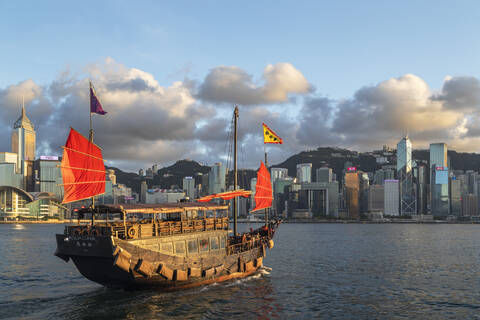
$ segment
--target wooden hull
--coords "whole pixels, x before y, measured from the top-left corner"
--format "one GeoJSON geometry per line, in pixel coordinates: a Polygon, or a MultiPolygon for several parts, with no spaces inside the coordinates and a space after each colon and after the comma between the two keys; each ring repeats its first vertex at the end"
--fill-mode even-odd
{"type": "Polygon", "coordinates": [[[190,288],[233,279],[246,277],[255,273],[261,268],[266,246],[257,246],[245,249],[240,252],[227,254],[227,249],[201,254],[180,256],[167,254],[149,249],[158,239],[149,239],[139,242],[123,240],[111,237],[101,236],[69,236],[61,234],[56,234],[57,248],[56,255],[67,261],[71,259],[81,274],[90,280],[98,283],[107,287],[131,289],[154,288],[167,291],[190,288]]]}

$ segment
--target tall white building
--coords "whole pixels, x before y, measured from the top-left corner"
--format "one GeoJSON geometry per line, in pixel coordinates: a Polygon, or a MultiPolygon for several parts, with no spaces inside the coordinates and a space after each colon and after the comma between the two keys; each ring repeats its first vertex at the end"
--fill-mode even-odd
{"type": "Polygon", "coordinates": [[[397,145],[397,174],[400,185],[400,213],[403,215],[414,215],[417,213],[416,200],[415,186],[413,182],[412,159],[412,145],[410,140],[407,135],[399,141],[397,145]]]}
{"type": "Polygon", "coordinates": [[[297,167],[297,177],[298,183],[309,183],[311,182],[312,168],[312,163],[305,163],[301,164],[297,164],[296,169],[297,167]]]}
{"type": "Polygon", "coordinates": [[[271,179],[273,183],[278,179],[284,179],[288,177],[288,169],[286,168],[272,168],[270,169],[271,179]]]}
{"type": "Polygon", "coordinates": [[[384,180],[384,215],[397,216],[399,215],[399,180],[384,180]]]}

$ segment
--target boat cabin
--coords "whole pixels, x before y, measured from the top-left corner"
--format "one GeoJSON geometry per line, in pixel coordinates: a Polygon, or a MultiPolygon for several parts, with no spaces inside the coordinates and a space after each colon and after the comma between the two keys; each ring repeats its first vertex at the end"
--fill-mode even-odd
{"type": "MultiPolygon", "coordinates": [[[[168,237],[201,233],[214,234],[208,236],[208,246],[203,238],[197,245],[199,249],[207,247],[215,249],[225,242],[217,233],[219,231],[226,236],[229,232],[228,205],[219,205],[207,203],[189,203],[185,202],[180,203],[123,205],[104,205],[98,206],[94,209],[84,208],[78,211],[80,218],[91,218],[91,221],[86,221],[87,224],[80,224],[73,226],[68,226],[66,230],[67,234],[74,235],[112,236],[124,240],[133,240],[168,237]]],[[[159,239],[159,250],[181,255],[188,254],[188,245],[185,241],[182,251],[182,245],[165,241],[164,245],[159,239]]],[[[196,250],[192,241],[191,251],[196,250]]]]}

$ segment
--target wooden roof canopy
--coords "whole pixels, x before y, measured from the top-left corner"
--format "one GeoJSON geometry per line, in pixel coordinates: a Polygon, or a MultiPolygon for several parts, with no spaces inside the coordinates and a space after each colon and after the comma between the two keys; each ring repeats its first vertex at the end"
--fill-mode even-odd
{"type": "Polygon", "coordinates": [[[215,211],[220,210],[224,210],[228,209],[228,205],[220,205],[208,203],[188,202],[182,202],[180,203],[174,203],[152,204],[127,204],[105,205],[112,212],[139,213],[151,214],[158,213],[177,213],[186,211],[191,210],[211,210],[215,211]]]}

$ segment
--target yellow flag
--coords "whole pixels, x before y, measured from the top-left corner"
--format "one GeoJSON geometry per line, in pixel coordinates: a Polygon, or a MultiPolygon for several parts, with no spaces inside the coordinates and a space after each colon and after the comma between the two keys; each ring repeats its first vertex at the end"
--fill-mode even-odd
{"type": "Polygon", "coordinates": [[[270,143],[273,144],[282,144],[283,142],[283,140],[272,130],[264,123],[262,123],[263,127],[264,139],[264,144],[270,143]]]}

